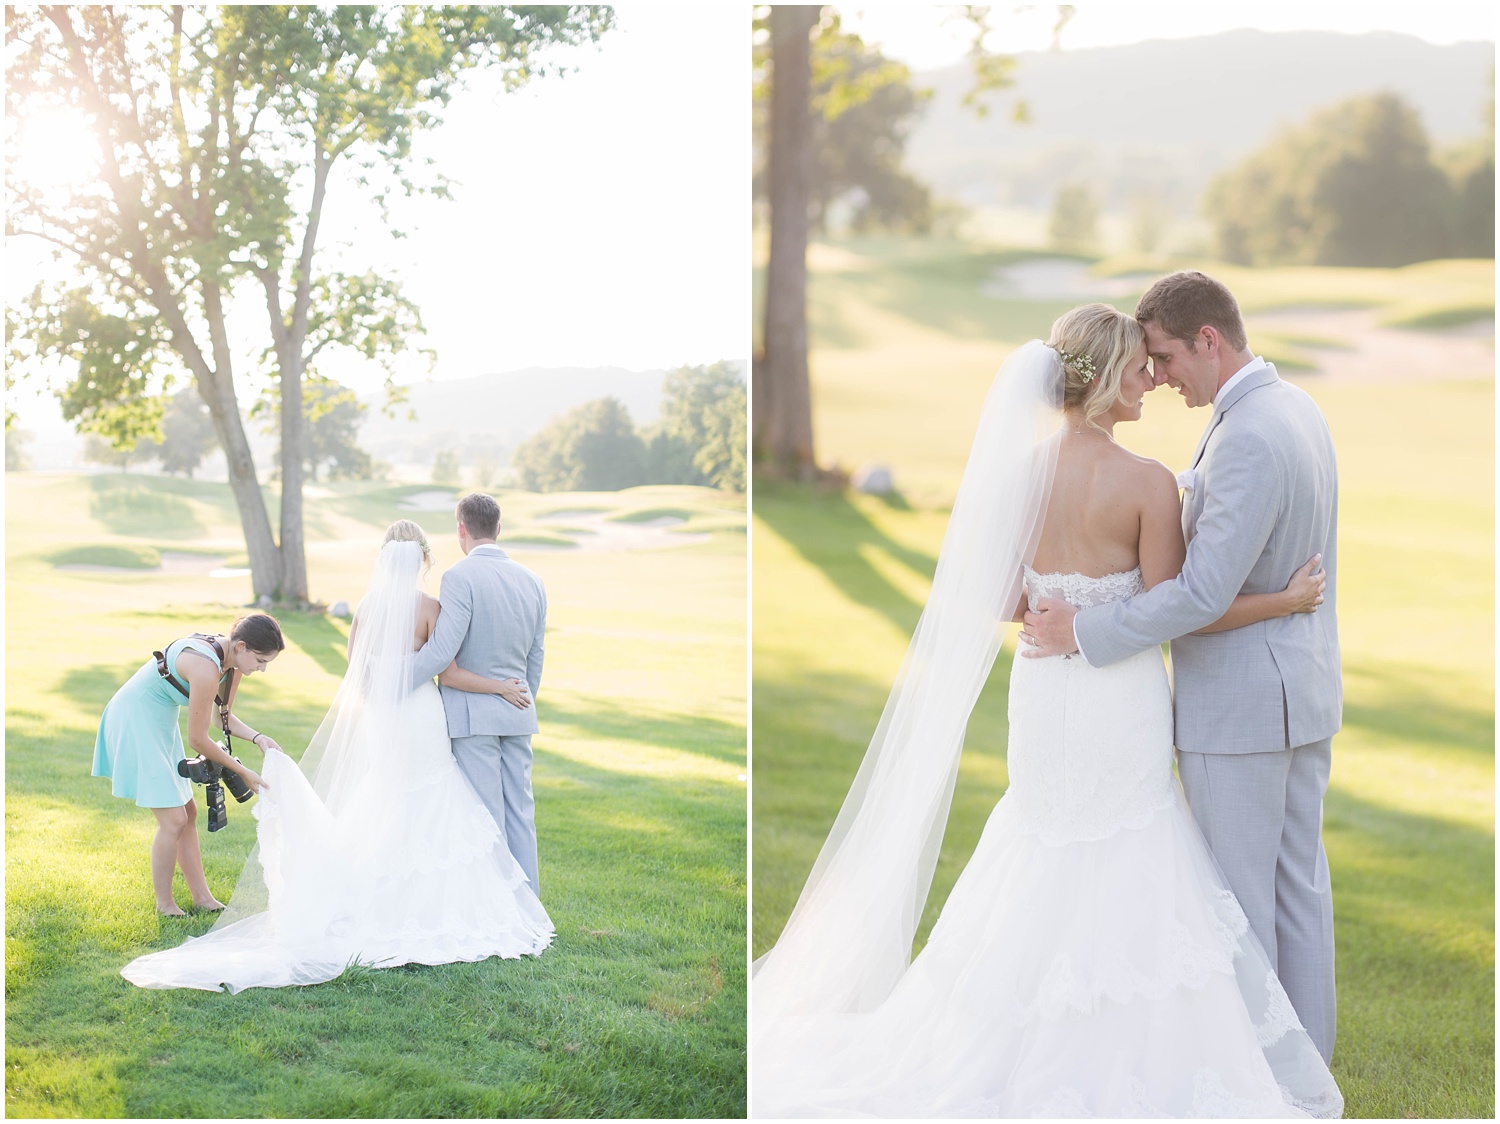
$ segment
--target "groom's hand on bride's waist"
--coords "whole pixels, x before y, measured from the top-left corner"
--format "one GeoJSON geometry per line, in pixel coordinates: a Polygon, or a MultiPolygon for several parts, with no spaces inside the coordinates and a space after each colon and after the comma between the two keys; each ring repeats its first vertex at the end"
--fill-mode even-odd
{"type": "Polygon", "coordinates": [[[1036,609],[1025,613],[1020,638],[1021,643],[1020,654],[1025,658],[1041,658],[1076,653],[1078,649],[1074,635],[1073,621],[1077,611],[1076,607],[1063,600],[1054,598],[1040,598],[1036,609]]]}

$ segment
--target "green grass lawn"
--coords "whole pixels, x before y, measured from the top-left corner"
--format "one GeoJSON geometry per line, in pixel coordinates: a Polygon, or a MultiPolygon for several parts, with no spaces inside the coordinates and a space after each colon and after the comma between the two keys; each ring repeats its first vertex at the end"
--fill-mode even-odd
{"type": "MultiPolygon", "coordinates": [[[[1333,871],[1338,956],[1339,1036],[1333,1067],[1352,1117],[1492,1117],[1494,1112],[1494,390],[1492,382],[1320,384],[1310,375],[1296,380],[1318,399],[1335,435],[1341,470],[1340,623],[1347,699],[1343,732],[1336,738],[1324,833],[1333,871]]],[[[1000,302],[980,295],[975,282],[1001,257],[942,245],[893,247],[871,240],[851,247],[866,258],[859,267],[813,275],[814,397],[821,454],[849,466],[873,458],[891,464],[906,497],[889,500],[757,482],[754,496],[753,953],[773,944],[858,766],[925,600],[951,501],[988,383],[1012,345],[1045,332],[1064,302],[1000,302]]],[[[1015,643],[1008,640],[970,723],[950,822],[918,940],[922,943],[1006,784],[1006,687],[1015,643]]],[[[1144,419],[1117,434],[1126,445],[1181,469],[1209,417],[1165,393],[1148,397],[1144,419]]],[[[1420,302],[1425,294],[1390,277],[1358,277],[1354,295],[1279,270],[1282,290],[1346,300],[1420,302]]],[[[1359,274],[1440,274],[1461,290],[1472,263],[1435,263],[1405,271],[1352,271],[1359,274]]]]}
{"type": "MultiPolygon", "coordinates": [[[[554,945],[538,959],[352,972],[320,987],[223,993],[137,990],[117,974],[128,959],[209,929],[213,918],[158,919],[148,881],[152,817],[89,776],[97,714],[151,650],[188,631],[224,628],[249,598],[249,579],[143,571],[160,551],[244,557],[234,510],[224,485],[113,474],[93,477],[20,475],[7,477],[6,1107],[8,1116],[392,1116],[737,1117],[745,1112],[745,546],[742,500],[697,488],[646,488],[581,496],[500,495],[507,534],[546,533],[534,517],[567,505],[621,513],[668,506],[688,517],[687,530],[717,528],[707,542],[654,552],[513,551],[548,584],[549,623],[534,776],[544,901],[558,930],[554,945]],[[73,561],[135,568],[118,574],[57,569],[73,561]]],[[[442,569],[460,557],[449,511],[406,511],[401,502],[433,488],[346,484],[315,490],[307,512],[313,597],[357,601],[389,521],[408,516],[423,524],[438,558],[426,588],[436,593],[442,569]]],[[[268,673],[248,681],[236,709],[297,756],[320,720],[344,669],[346,625],[323,616],[285,616],[289,647],[268,673]]],[[[229,828],[202,839],[210,885],[224,897],[254,840],[249,807],[231,805],[229,828]]]]}

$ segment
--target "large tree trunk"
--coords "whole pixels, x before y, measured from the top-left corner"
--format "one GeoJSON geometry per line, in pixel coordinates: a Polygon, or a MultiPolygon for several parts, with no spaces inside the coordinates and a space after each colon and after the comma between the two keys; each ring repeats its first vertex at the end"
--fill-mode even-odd
{"type": "Polygon", "coordinates": [[[303,465],[304,427],[302,381],[300,372],[284,371],[281,380],[281,581],[283,600],[304,606],[309,601],[303,523],[303,465]]]}
{"type": "Polygon", "coordinates": [[[280,560],[235,397],[227,378],[214,372],[197,378],[198,389],[208,407],[221,446],[225,453],[230,485],[240,516],[250,562],[252,587],[255,599],[265,596],[277,599],[280,583],[280,560]]]}
{"type": "Polygon", "coordinates": [[[811,98],[811,34],[819,19],[821,7],[776,5],[771,8],[772,89],[768,162],[768,189],[771,226],[763,340],[764,356],[758,376],[765,383],[756,403],[754,428],[757,457],[769,471],[807,479],[816,474],[807,355],[806,292],[806,257],[813,164],[811,98]]]}
{"type": "Polygon", "coordinates": [[[302,606],[309,603],[305,548],[303,490],[305,434],[306,424],[303,409],[303,376],[307,366],[305,351],[311,296],[311,282],[314,253],[333,157],[320,143],[314,162],[313,190],[297,268],[295,293],[290,325],[283,324],[277,293],[270,293],[271,328],[277,341],[281,397],[281,558],[283,599],[302,606]]]}

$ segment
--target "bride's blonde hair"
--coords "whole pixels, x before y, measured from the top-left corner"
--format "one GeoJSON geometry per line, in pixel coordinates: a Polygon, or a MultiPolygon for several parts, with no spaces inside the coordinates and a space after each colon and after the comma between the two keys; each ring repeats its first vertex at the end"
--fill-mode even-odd
{"type": "Polygon", "coordinates": [[[422,528],[415,522],[407,519],[403,519],[395,522],[388,527],[383,540],[383,544],[395,541],[406,541],[418,543],[422,551],[425,564],[424,571],[431,568],[433,561],[429,546],[422,528]]]}
{"type": "Polygon", "coordinates": [[[1054,322],[1047,344],[1059,352],[1063,369],[1063,405],[1065,409],[1082,407],[1085,424],[1095,426],[1094,419],[1103,414],[1118,400],[1121,382],[1128,362],[1144,339],[1144,330],[1135,319],[1102,302],[1071,309],[1054,322]]]}

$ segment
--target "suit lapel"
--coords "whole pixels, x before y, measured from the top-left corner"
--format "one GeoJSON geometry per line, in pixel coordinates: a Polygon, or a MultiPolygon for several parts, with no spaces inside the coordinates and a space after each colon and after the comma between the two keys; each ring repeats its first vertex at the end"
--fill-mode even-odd
{"type": "Polygon", "coordinates": [[[1209,437],[1222,418],[1224,411],[1216,409],[1210,423],[1205,429],[1198,444],[1190,464],[1190,469],[1196,469],[1205,449],[1209,437]]]}
{"type": "Polygon", "coordinates": [[[1189,468],[1196,468],[1204,453],[1209,437],[1230,409],[1250,392],[1261,387],[1276,382],[1279,378],[1272,364],[1267,363],[1264,368],[1246,376],[1244,381],[1231,388],[1228,394],[1214,405],[1214,416],[1201,437],[1189,468]]]}

